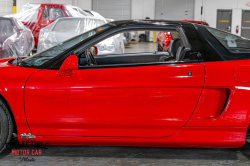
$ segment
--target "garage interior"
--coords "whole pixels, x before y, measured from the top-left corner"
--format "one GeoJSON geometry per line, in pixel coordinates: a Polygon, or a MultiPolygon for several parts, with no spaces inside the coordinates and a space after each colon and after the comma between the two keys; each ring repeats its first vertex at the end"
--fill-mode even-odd
{"type": "MultiPolygon", "coordinates": [[[[211,27],[216,28],[246,38],[250,39],[250,0],[13,0],[0,0],[0,16],[4,16],[20,12],[23,6],[27,4],[67,4],[75,6],[87,11],[94,11],[98,13],[106,19],[110,19],[115,21],[122,20],[138,20],[142,19],[153,20],[192,20],[201,22],[205,22],[211,27]]],[[[250,165],[250,140],[249,138],[243,147],[235,149],[183,148],[164,148],[128,147],[111,147],[77,146],[50,146],[43,151],[43,156],[34,156],[35,162],[25,162],[21,161],[19,156],[13,156],[11,150],[7,150],[0,154],[0,165],[67,165],[124,165],[174,165],[250,165]]],[[[143,30],[134,32],[128,41],[124,43],[125,53],[146,52],[154,52],[159,51],[159,47],[158,41],[164,32],[143,30]]],[[[39,51],[36,45],[33,49],[33,55],[39,51]]],[[[162,52],[168,49],[160,48],[162,52]]],[[[124,38],[126,38],[126,34],[123,32],[124,38]]]]}

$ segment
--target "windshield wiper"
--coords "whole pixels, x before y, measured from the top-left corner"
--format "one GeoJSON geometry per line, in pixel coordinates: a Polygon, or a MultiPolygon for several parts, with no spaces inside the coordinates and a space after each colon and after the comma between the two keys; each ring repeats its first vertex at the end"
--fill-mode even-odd
{"type": "Polygon", "coordinates": [[[22,58],[18,57],[16,58],[15,59],[12,63],[14,65],[19,66],[22,61],[22,58]]]}

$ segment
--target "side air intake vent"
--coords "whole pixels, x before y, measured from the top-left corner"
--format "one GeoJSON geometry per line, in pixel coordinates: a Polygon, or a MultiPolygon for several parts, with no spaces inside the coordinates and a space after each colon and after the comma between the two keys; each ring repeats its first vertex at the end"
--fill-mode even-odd
{"type": "Polygon", "coordinates": [[[224,104],[223,109],[221,111],[220,116],[222,114],[226,107],[228,103],[231,92],[228,88],[227,93],[227,97],[224,104]]]}
{"type": "Polygon", "coordinates": [[[207,119],[219,117],[223,112],[226,108],[228,104],[230,95],[230,90],[228,89],[222,88],[218,88],[212,89],[214,88],[203,89],[203,94],[204,94],[201,100],[202,102],[196,116],[197,119],[207,119]]]}

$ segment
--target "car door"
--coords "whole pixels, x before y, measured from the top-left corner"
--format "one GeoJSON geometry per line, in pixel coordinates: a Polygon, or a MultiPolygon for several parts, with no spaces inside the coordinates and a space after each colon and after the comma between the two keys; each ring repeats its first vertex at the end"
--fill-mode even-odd
{"type": "Polygon", "coordinates": [[[81,67],[70,76],[57,76],[58,70],[42,70],[32,75],[28,80],[25,87],[25,109],[27,120],[33,135],[74,136],[133,137],[159,137],[170,136],[176,133],[186,124],[195,108],[201,93],[204,82],[204,68],[202,64],[198,63],[167,63],[159,65],[107,67],[93,68],[86,69],[81,67]]]}

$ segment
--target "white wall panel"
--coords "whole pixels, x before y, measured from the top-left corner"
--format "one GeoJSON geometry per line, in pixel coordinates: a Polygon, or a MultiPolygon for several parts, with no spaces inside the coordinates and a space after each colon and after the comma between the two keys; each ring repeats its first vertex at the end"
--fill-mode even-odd
{"type": "MultiPolygon", "coordinates": [[[[232,24],[231,33],[236,34],[236,26],[238,25],[240,26],[239,30],[241,30],[242,12],[242,10],[250,10],[250,7],[246,5],[246,4],[250,2],[250,0],[203,0],[203,4],[204,8],[202,19],[210,24],[210,26],[216,28],[217,14],[217,9],[231,9],[232,11],[232,24]]],[[[194,19],[197,20],[201,20],[200,10],[201,11],[202,0],[195,0],[195,4],[194,19]]]]}
{"type": "Polygon", "coordinates": [[[189,20],[193,20],[194,18],[194,0],[155,0],[155,17],[156,19],[173,20],[185,20],[185,19],[189,20]],[[189,12],[184,12],[187,11],[189,12]]]}
{"type": "Polygon", "coordinates": [[[16,1],[17,5],[16,3],[17,7],[17,13],[21,10],[22,6],[28,3],[49,3],[52,1],[50,0],[18,0],[16,1]]]}
{"type": "Polygon", "coordinates": [[[11,0],[0,0],[0,16],[9,15],[7,14],[12,14],[13,12],[13,1],[11,0]]]}
{"type": "Polygon", "coordinates": [[[92,9],[97,12],[99,13],[106,18],[110,18],[116,20],[124,20],[131,19],[131,0],[93,0],[92,3],[92,9]]]}
{"type": "Polygon", "coordinates": [[[75,0],[75,1],[74,5],[80,7],[82,9],[88,10],[92,10],[92,0],[75,0]]]}
{"type": "Polygon", "coordinates": [[[155,17],[155,0],[132,0],[132,8],[131,19],[145,19],[146,17],[150,17],[150,19],[154,19],[155,17]]]}

